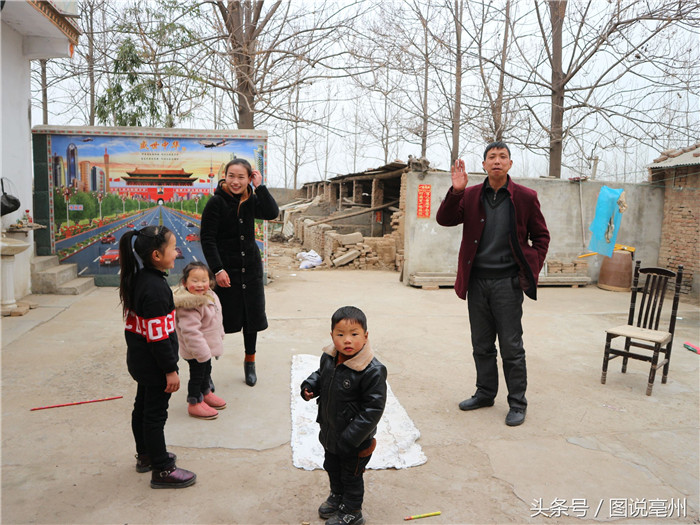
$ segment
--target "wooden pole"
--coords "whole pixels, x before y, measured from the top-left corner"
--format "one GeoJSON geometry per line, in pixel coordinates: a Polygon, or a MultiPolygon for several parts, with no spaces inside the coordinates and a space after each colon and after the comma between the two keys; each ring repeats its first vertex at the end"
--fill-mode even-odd
{"type": "Polygon", "coordinates": [[[330,222],[363,214],[375,211],[389,207],[395,205],[400,201],[396,200],[391,202],[378,206],[354,212],[349,213],[341,216],[338,216],[314,222],[308,226],[313,226],[330,222]]]}

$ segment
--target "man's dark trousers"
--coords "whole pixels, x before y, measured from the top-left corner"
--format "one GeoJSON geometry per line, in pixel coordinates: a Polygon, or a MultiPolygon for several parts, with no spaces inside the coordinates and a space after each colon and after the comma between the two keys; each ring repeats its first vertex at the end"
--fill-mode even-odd
{"type": "Polygon", "coordinates": [[[489,279],[474,278],[470,280],[467,296],[473,352],[477,375],[476,385],[477,389],[476,396],[483,399],[494,400],[498,390],[498,376],[497,353],[495,343],[498,336],[499,345],[508,392],[508,403],[511,408],[527,408],[527,401],[525,395],[527,384],[525,353],[522,340],[522,314],[523,292],[516,277],[489,279]]]}

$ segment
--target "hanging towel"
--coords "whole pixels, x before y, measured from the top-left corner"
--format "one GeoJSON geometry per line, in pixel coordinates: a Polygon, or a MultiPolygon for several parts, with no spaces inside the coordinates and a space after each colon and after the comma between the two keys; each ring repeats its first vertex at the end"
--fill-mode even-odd
{"type": "MultiPolygon", "coordinates": [[[[621,205],[618,204],[624,189],[613,189],[606,186],[602,186],[598,197],[594,219],[588,230],[593,234],[588,246],[589,251],[597,252],[608,257],[612,256],[622,216],[621,205]]],[[[626,201],[623,208],[626,209],[626,201]]]]}

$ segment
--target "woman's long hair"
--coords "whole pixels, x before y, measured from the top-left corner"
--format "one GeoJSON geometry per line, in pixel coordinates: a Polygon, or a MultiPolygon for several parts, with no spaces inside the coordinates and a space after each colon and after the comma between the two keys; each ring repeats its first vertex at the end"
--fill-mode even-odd
{"type": "MultiPolygon", "coordinates": [[[[249,181],[252,177],[252,167],[250,163],[246,160],[241,158],[235,158],[227,163],[224,169],[224,177],[226,177],[229,167],[233,165],[239,165],[243,166],[246,170],[248,175],[249,181]]],[[[240,198],[238,209],[240,212],[240,206],[251,196],[252,192],[249,183],[245,190],[240,198]]]]}
{"type": "Polygon", "coordinates": [[[133,302],[135,278],[139,270],[139,265],[136,255],[140,258],[144,267],[154,268],[152,256],[154,251],[164,249],[172,233],[166,226],[147,226],[139,230],[131,230],[122,235],[119,245],[120,279],[119,294],[124,316],[135,306],[133,302]],[[132,249],[132,241],[135,237],[135,241],[132,249]]]}

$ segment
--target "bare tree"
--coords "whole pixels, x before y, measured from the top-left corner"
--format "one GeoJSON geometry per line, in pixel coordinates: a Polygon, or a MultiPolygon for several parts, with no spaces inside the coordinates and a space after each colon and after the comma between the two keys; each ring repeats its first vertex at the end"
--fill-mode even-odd
{"type": "Polygon", "coordinates": [[[64,121],[95,125],[95,108],[96,94],[102,87],[108,74],[108,65],[112,61],[106,57],[112,55],[116,45],[115,33],[110,30],[117,19],[117,13],[112,4],[106,0],[79,0],[78,9],[81,15],[78,22],[82,33],[79,44],[75,47],[74,56],[70,58],[39,61],[33,67],[33,96],[40,94],[41,99],[33,104],[42,107],[43,123],[48,125],[50,115],[61,115],[64,121]]]}
{"type": "Polygon", "coordinates": [[[463,58],[462,39],[463,17],[463,0],[454,0],[454,11],[452,12],[454,25],[455,37],[455,59],[454,88],[454,106],[452,114],[452,140],[450,160],[450,165],[453,165],[459,154],[460,117],[461,113],[462,97],[462,62],[463,58]]]}
{"type": "Polygon", "coordinates": [[[268,4],[262,0],[251,1],[218,0],[212,3],[219,22],[214,24],[214,33],[200,35],[198,43],[202,60],[214,53],[226,59],[230,68],[213,77],[202,79],[206,84],[228,91],[234,103],[236,126],[241,129],[250,129],[269,119],[285,118],[284,112],[286,93],[299,84],[326,80],[351,75],[339,61],[347,53],[337,42],[358,15],[360,2],[355,3],[323,1],[312,5],[284,3],[280,0],[268,4]]]}
{"type": "MultiPolygon", "coordinates": [[[[574,133],[596,133],[598,142],[605,141],[626,121],[637,122],[638,137],[651,136],[659,130],[656,122],[648,117],[655,112],[647,103],[638,103],[644,99],[651,100],[659,90],[680,92],[687,88],[673,75],[659,75],[658,71],[674,71],[679,65],[686,50],[679,46],[669,54],[667,49],[662,50],[665,35],[678,30],[677,37],[685,30],[697,31],[700,9],[698,1],[645,0],[607,3],[579,0],[570,4],[565,0],[550,0],[547,4],[549,16],[545,17],[539,2],[533,2],[539,42],[539,52],[533,52],[532,36],[525,31],[515,36],[514,42],[519,54],[520,71],[510,70],[504,72],[531,90],[527,107],[533,121],[547,135],[549,160],[549,176],[561,178],[563,153],[566,139],[574,133]],[[549,100],[545,111],[542,103],[545,95],[549,100]],[[549,114],[549,122],[543,119],[549,114]]],[[[697,46],[688,52],[697,54],[697,46]]]]}
{"type": "Polygon", "coordinates": [[[472,121],[486,142],[499,141],[507,139],[512,142],[519,142],[519,108],[517,102],[520,94],[513,91],[512,81],[506,75],[509,65],[511,41],[516,22],[511,10],[512,0],[506,0],[505,5],[502,9],[496,7],[491,3],[467,3],[466,12],[465,31],[472,36],[474,44],[473,56],[478,66],[478,83],[471,91],[474,95],[467,93],[465,104],[471,106],[476,114],[472,121]]]}

